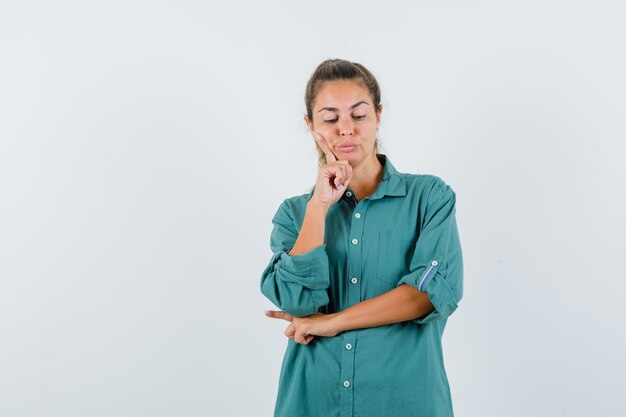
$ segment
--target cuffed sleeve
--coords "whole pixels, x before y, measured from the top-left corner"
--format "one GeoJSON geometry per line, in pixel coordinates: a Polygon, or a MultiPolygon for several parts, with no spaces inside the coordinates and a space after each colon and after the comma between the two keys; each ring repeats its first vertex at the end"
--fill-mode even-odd
{"type": "Polygon", "coordinates": [[[292,315],[299,317],[307,316],[316,313],[320,307],[327,305],[329,301],[327,290],[330,284],[329,263],[325,243],[302,254],[290,256],[289,252],[294,245],[299,233],[289,209],[287,202],[283,201],[272,221],[274,227],[271,234],[270,246],[274,254],[261,276],[261,292],[280,309],[292,315]]]}
{"type": "Polygon", "coordinates": [[[426,293],[434,307],[433,311],[426,315],[411,321],[417,324],[424,324],[441,319],[446,318],[456,310],[463,294],[463,265],[461,248],[455,215],[456,211],[456,195],[452,188],[436,176],[435,181],[429,194],[420,232],[412,258],[409,273],[401,277],[397,285],[407,284],[426,293]]]}

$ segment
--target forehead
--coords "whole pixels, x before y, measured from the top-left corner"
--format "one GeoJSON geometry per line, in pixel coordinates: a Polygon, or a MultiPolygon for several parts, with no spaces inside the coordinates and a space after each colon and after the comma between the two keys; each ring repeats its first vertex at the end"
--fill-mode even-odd
{"type": "Polygon", "coordinates": [[[314,108],[331,107],[336,107],[340,109],[344,108],[349,109],[351,105],[360,101],[365,101],[371,104],[371,98],[367,89],[359,80],[337,80],[323,83],[319,89],[316,96],[314,108]]]}

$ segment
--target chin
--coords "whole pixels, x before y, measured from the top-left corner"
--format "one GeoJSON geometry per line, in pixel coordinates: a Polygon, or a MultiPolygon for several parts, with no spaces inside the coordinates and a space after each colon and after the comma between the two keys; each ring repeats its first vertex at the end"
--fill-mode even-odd
{"type": "Polygon", "coordinates": [[[357,165],[364,161],[366,157],[359,153],[351,152],[349,153],[340,155],[340,158],[347,161],[353,166],[357,165]]]}

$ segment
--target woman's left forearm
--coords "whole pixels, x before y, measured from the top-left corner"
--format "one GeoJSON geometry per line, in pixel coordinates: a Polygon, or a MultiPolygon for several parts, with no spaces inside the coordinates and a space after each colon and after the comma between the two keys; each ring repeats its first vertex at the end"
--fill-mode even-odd
{"type": "Polygon", "coordinates": [[[423,316],[434,310],[434,307],[430,301],[427,294],[418,290],[410,285],[403,284],[379,296],[358,303],[340,312],[334,314],[332,319],[336,328],[339,333],[345,331],[364,328],[373,327],[412,320],[423,316]]]}

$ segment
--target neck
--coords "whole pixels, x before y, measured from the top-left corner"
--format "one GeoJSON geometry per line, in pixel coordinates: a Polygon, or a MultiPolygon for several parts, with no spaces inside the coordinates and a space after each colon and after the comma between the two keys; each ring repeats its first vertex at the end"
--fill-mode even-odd
{"type": "Polygon", "coordinates": [[[360,164],[352,166],[352,178],[349,185],[356,195],[357,200],[361,200],[374,192],[378,186],[383,177],[384,169],[374,152],[371,157],[361,162],[360,164]]]}

